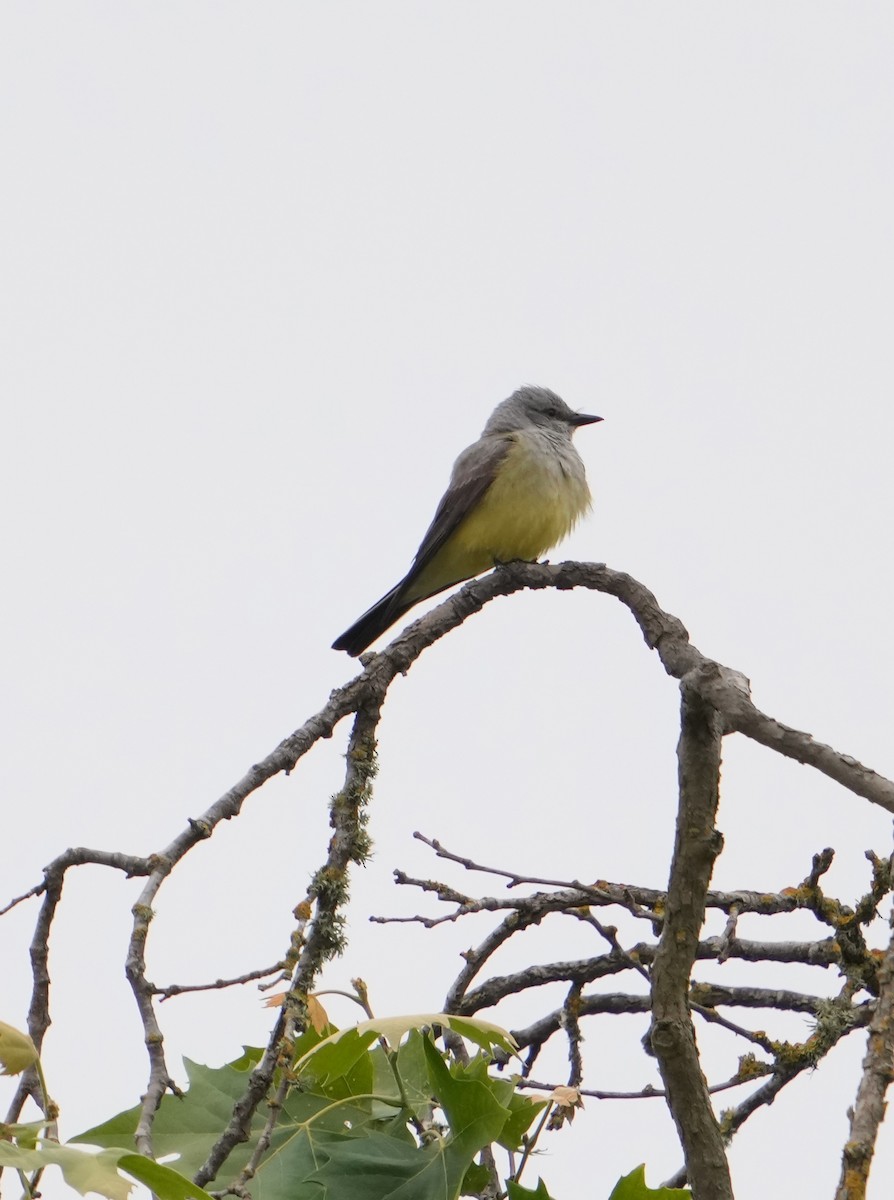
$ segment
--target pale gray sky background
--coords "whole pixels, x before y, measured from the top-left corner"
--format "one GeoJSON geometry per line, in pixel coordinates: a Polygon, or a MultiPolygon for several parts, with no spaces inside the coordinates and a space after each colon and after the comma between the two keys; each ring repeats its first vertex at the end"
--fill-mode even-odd
{"type": "MultiPolygon", "coordinates": [[[[594,513],[554,556],[604,561],[646,582],[705,652],[748,674],[762,708],[894,776],[891,613],[894,133],[894,9],[883,3],[394,3],[7,3],[0,12],[0,385],[3,397],[3,898],[27,889],[54,855],[71,844],[147,853],[159,848],[354,674],[354,664],[328,648],[334,637],[404,573],[460,449],[476,437],[493,405],[524,381],[545,384],[606,422],[577,435],[596,498],[594,513]]],[[[429,651],[388,697],[371,825],[377,856],[355,883],[351,949],[325,973],[329,987],[363,975],[380,1014],[435,1008],[484,922],[427,933],[366,924],[368,913],[418,912],[423,902],[392,887],[391,869],[447,875],[410,837],[417,828],[476,858],[535,874],[665,884],[673,835],[677,691],[618,604],[600,595],[541,593],[501,600],[429,651]]],[[[328,796],[340,786],[346,727],[287,778],[270,783],[178,869],[160,894],[149,959],[155,981],[200,982],[276,961],[287,945],[291,913],[326,845],[328,796]]],[[[52,946],[54,1020],[44,1057],[67,1137],[137,1100],[147,1071],[122,962],[137,885],[91,867],[70,875],[52,946]]],[[[734,738],[726,744],[718,885],[777,889],[802,879],[816,849],[837,848],[829,889],[851,901],[867,884],[863,850],[890,851],[891,819],[812,772],[734,738]]],[[[739,1198],[831,1195],[864,1045],[856,1039],[747,1125],[730,1152],[739,1198]]],[[[539,1166],[557,1196],[607,1196],[615,1179],[645,1159],[653,1185],[676,1169],[681,1155],[661,1101],[590,1105],[539,1166]]],[[[169,1054],[220,1064],[265,1038],[270,1018],[249,988],[164,1005],[169,1054]]],[[[639,1044],[644,1022],[624,1017],[588,1027],[588,1085],[637,1088],[657,1077],[639,1044]]],[[[33,904],[0,920],[0,1020],[24,1021],[33,904]]],[[[537,952],[555,959],[593,950],[559,925],[538,931],[537,952]]],[[[888,1196],[894,1176],[894,1131],[885,1127],[869,1195],[888,1196]]],[[[699,1033],[718,1079],[747,1047],[699,1033]]],[[[805,973],[787,984],[838,990],[839,980],[805,973]]],[[[536,1010],[520,1003],[496,1018],[522,1025],[536,1010]]],[[[703,978],[738,979],[734,966],[714,967],[703,978]]],[[[804,1040],[807,1023],[792,1019],[786,1036],[804,1040]]]]}

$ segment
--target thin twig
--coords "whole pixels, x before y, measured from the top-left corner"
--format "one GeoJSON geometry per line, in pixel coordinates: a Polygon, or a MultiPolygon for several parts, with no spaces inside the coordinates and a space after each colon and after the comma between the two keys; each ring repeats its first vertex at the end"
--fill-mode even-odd
{"type": "MultiPolygon", "coordinates": [[[[637,1100],[658,1098],[665,1099],[667,1094],[664,1089],[648,1084],[638,1091],[616,1091],[587,1088],[582,1087],[578,1089],[582,1096],[599,1100],[637,1100]]],[[[561,1085],[525,1078],[517,1081],[516,1085],[519,1089],[550,1093],[561,1085]]],[[[723,1082],[712,1085],[708,1089],[711,1095],[747,1085],[747,1081],[737,1075],[723,1082]]],[[[772,1065],[766,1064],[766,1074],[772,1073],[772,1065]]]]}
{"type": "Polygon", "coordinates": [[[175,984],[162,987],[151,985],[153,991],[160,999],[162,1003],[170,998],[185,994],[213,990],[221,990],[259,980],[266,979],[271,976],[282,973],[286,965],[284,960],[267,968],[250,971],[230,979],[219,979],[210,983],[191,985],[179,985],[175,984]]]}

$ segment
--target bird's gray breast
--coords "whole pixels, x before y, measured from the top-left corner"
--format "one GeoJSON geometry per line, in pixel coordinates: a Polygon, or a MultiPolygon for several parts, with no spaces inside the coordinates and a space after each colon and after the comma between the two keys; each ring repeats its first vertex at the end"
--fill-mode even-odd
{"type": "Polygon", "coordinates": [[[585,485],[585,470],[583,462],[573,444],[569,430],[564,427],[558,430],[546,429],[524,430],[525,437],[542,468],[577,485],[585,485]]]}

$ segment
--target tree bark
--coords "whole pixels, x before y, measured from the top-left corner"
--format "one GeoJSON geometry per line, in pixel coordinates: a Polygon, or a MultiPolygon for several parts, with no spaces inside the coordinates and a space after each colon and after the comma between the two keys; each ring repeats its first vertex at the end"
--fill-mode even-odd
{"type": "Polygon", "coordinates": [[[722,847],[722,838],[714,825],[718,802],[722,731],[721,715],[684,681],[681,685],[681,734],[678,747],[679,805],[674,854],[670,874],[666,917],[652,973],[652,1014],[651,1039],[667,1094],[667,1101],[681,1141],[694,1200],[734,1200],[724,1145],[699,1059],[688,1000],[690,976],[705,915],[705,900],[714,862],[722,847]]]}

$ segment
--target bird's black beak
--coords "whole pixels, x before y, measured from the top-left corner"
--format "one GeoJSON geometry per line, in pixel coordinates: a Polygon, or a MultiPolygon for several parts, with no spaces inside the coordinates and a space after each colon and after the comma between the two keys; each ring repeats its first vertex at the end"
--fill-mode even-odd
{"type": "Polygon", "coordinates": [[[603,417],[582,413],[574,413],[569,419],[569,423],[575,428],[603,421],[603,417]]]}

